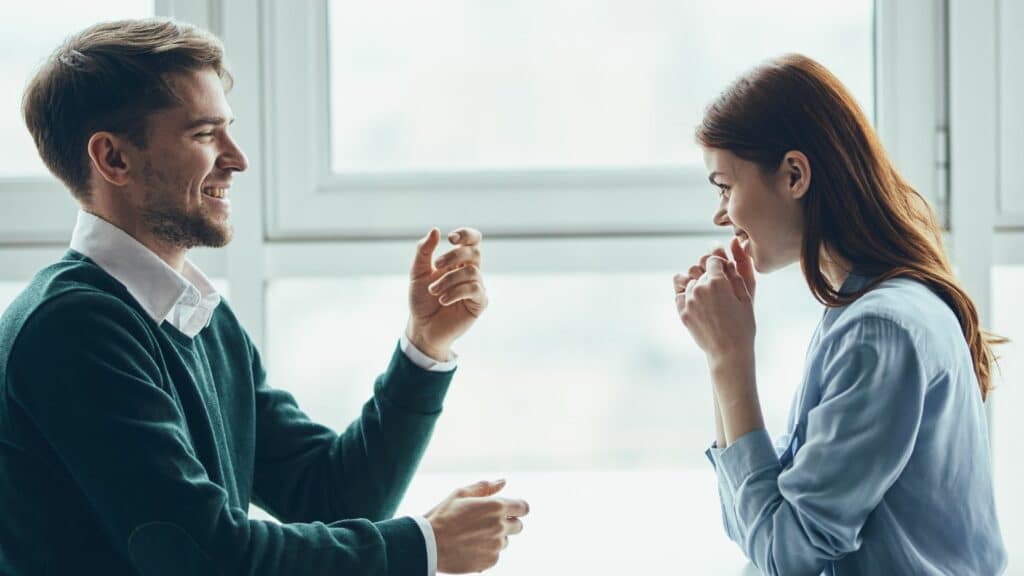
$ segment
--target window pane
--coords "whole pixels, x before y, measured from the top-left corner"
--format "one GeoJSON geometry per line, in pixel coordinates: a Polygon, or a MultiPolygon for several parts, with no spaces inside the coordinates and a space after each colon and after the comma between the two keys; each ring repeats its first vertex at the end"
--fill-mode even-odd
{"type": "MultiPolygon", "coordinates": [[[[488,275],[491,308],[456,347],[461,357],[459,370],[425,463],[427,470],[452,472],[494,468],[537,469],[624,468],[636,466],[704,466],[703,449],[713,436],[711,385],[704,357],[675,316],[670,271],[619,275],[488,275]],[[503,427],[495,422],[530,423],[503,427]]],[[[369,396],[374,377],[383,369],[406,322],[405,276],[275,280],[268,287],[268,360],[271,384],[291,390],[312,417],[341,429],[369,396]]],[[[760,315],[758,343],[759,376],[772,430],[782,431],[792,392],[800,382],[805,349],[822,310],[809,297],[797,266],[762,281],[760,315]]]]}
{"type": "Polygon", "coordinates": [[[1021,491],[1024,481],[1024,461],[1021,457],[1020,441],[1024,436],[1024,425],[1020,416],[1024,408],[1024,308],[1021,304],[1020,288],[1024,281],[1024,266],[996,266],[993,271],[993,294],[992,307],[994,332],[1011,339],[1010,343],[999,347],[996,354],[1000,357],[996,380],[997,388],[992,394],[992,431],[993,461],[1000,521],[1011,566],[1024,566],[1024,519],[1021,514],[1024,509],[1024,496],[1021,491]]]}
{"type": "Polygon", "coordinates": [[[21,100],[25,87],[35,72],[36,68],[59,44],[65,37],[99,21],[150,16],[154,13],[153,0],[96,0],[88,2],[77,0],[48,0],[44,2],[20,2],[16,9],[7,9],[0,21],[0,86],[0,133],[7,135],[0,147],[0,177],[42,176],[48,173],[39,157],[21,116],[21,100]]]}
{"type": "MultiPolygon", "coordinates": [[[[674,562],[680,540],[694,543],[687,552],[693,573],[737,574],[744,563],[741,552],[721,533],[714,477],[702,453],[714,436],[710,379],[704,357],[675,316],[670,270],[633,274],[581,274],[487,275],[491,308],[456,347],[460,365],[424,461],[402,507],[403,513],[422,514],[456,487],[484,478],[509,478],[509,494],[529,498],[536,513],[529,524],[530,538],[510,547],[494,574],[656,574],[674,562]],[[603,545],[622,554],[594,555],[564,553],[603,545]],[[570,530],[568,526],[643,526],[642,530],[570,530]]],[[[373,379],[384,367],[406,322],[406,277],[399,276],[326,279],[281,279],[268,284],[267,364],[271,385],[289,389],[312,418],[342,431],[370,396],[373,379]]],[[[781,434],[792,395],[801,381],[805,350],[822,309],[810,296],[797,266],[761,279],[758,296],[758,375],[769,428],[781,434]]]]}
{"type": "Polygon", "coordinates": [[[385,1],[330,0],[330,53],[333,169],[337,172],[678,165],[701,162],[691,136],[706,104],[735,76],[771,55],[800,51],[823,62],[848,86],[870,115],[873,97],[873,2],[840,0],[721,0],[563,1],[439,0],[427,3],[385,1]]]}

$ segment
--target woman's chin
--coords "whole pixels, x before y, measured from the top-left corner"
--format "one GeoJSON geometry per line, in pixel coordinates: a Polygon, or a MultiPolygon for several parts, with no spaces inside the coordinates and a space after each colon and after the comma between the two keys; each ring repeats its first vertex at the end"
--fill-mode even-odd
{"type": "Polygon", "coordinates": [[[757,251],[754,246],[752,240],[748,237],[742,239],[740,245],[742,250],[751,261],[755,270],[760,273],[764,273],[759,264],[761,260],[757,255],[757,251]]]}

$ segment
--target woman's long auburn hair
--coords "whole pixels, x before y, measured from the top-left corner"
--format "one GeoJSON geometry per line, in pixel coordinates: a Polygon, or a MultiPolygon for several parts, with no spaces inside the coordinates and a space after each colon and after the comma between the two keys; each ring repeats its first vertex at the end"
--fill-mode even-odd
{"type": "Polygon", "coordinates": [[[956,315],[967,342],[983,400],[991,388],[991,367],[995,360],[991,346],[1007,340],[981,330],[977,309],[955,277],[944,250],[941,231],[931,206],[895,169],[868,120],[850,93],[832,73],[813,59],[795,53],[767,61],[739,78],[709,105],[695,135],[702,147],[726,150],[758,165],[765,175],[777,172],[787,151],[802,151],[810,163],[811,183],[802,201],[805,221],[801,257],[802,271],[813,295],[827,307],[845,306],[888,279],[906,277],[924,283],[947,303],[956,315]],[[855,293],[844,295],[830,285],[820,268],[822,250],[845,259],[859,272],[874,277],[871,283],[855,293]]]}

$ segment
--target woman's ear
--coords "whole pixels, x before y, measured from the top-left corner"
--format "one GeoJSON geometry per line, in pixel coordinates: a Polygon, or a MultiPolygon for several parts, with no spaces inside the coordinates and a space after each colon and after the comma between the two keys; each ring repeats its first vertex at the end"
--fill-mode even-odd
{"type": "Polygon", "coordinates": [[[785,154],[780,168],[787,179],[787,185],[789,193],[794,200],[802,198],[806,193],[809,188],[811,177],[811,171],[808,159],[802,152],[793,150],[785,154]]]}

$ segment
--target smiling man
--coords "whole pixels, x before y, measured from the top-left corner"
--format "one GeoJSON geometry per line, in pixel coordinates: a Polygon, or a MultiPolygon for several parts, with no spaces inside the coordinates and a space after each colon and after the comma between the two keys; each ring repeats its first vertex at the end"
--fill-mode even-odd
{"type": "Polygon", "coordinates": [[[494,496],[504,482],[482,482],[456,491],[423,517],[391,518],[426,447],[454,371],[451,344],[469,328],[488,303],[480,271],[480,233],[464,227],[447,236],[454,248],[433,262],[441,233],[435,228],[418,245],[411,267],[409,323],[360,417],[340,435],[306,418],[289,394],[268,386],[260,355],[228,305],[186,254],[195,246],[221,247],[231,241],[230,200],[233,175],[248,169],[247,158],[228,132],[233,116],[224,94],[231,84],[219,40],[204,31],[165,19],[103,23],[73,36],[46,61],[24,94],[24,116],[44,162],[65,183],[81,206],[68,253],[39,273],[0,320],[0,570],[5,574],[242,574],[423,575],[480,571],[494,564],[509,535],[521,531],[526,502],[494,496]],[[273,513],[282,523],[248,519],[251,501],[273,513]]]}

